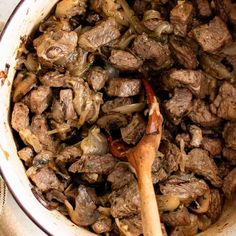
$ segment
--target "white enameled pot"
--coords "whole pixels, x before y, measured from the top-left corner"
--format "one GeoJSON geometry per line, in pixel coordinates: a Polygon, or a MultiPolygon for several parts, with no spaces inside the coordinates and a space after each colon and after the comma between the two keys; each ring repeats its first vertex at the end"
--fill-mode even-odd
{"type": "MultiPolygon", "coordinates": [[[[0,167],[1,173],[16,201],[24,211],[32,220],[36,224],[46,233],[50,235],[61,236],[71,236],[75,235],[84,236],[95,235],[88,231],[75,225],[61,214],[56,211],[49,211],[40,204],[31,191],[30,184],[25,174],[25,170],[18,156],[9,121],[10,99],[11,88],[15,72],[16,56],[18,48],[21,42],[21,38],[29,35],[44,17],[46,17],[58,0],[22,0],[13,12],[0,37],[0,75],[4,75],[4,70],[7,75],[7,79],[1,78],[0,85],[0,167]],[[10,65],[9,69],[6,68],[10,65]]],[[[236,236],[236,198],[235,201],[228,203],[220,220],[205,232],[200,235],[204,236],[208,235],[211,236],[215,235],[222,236],[236,236]]]]}

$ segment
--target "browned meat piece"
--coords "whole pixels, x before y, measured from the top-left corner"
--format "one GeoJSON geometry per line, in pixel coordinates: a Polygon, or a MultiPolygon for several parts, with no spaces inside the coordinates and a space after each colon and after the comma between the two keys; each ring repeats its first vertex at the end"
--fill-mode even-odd
{"type": "Polygon", "coordinates": [[[201,145],[203,137],[202,136],[202,131],[199,127],[195,125],[191,125],[189,129],[189,131],[191,135],[191,140],[190,145],[193,147],[199,147],[201,145]]]}
{"type": "Polygon", "coordinates": [[[194,103],[191,113],[189,115],[190,119],[195,123],[200,125],[204,127],[213,127],[217,126],[221,123],[221,119],[219,118],[215,115],[211,113],[208,105],[202,100],[195,100],[194,103]]]}
{"type": "Polygon", "coordinates": [[[70,89],[60,90],[60,102],[62,105],[65,115],[65,120],[71,120],[76,119],[77,116],[73,105],[73,91],[70,89]]]}
{"type": "Polygon", "coordinates": [[[107,154],[102,156],[90,155],[91,156],[83,155],[80,160],[77,161],[70,166],[69,169],[70,172],[74,173],[78,172],[79,173],[87,173],[108,174],[113,170],[118,161],[116,158],[114,158],[111,154],[107,154]]]}
{"type": "Polygon", "coordinates": [[[102,89],[105,85],[106,81],[108,80],[108,76],[105,70],[104,70],[100,67],[93,67],[90,71],[88,77],[88,81],[89,85],[94,89],[92,90],[98,91],[102,89]]]}
{"type": "Polygon", "coordinates": [[[234,123],[228,122],[225,126],[224,130],[223,135],[225,142],[226,147],[231,148],[235,150],[236,150],[236,123],[234,123]]]}
{"type": "Polygon", "coordinates": [[[112,192],[109,198],[110,198],[111,206],[111,215],[115,218],[120,218],[132,216],[139,213],[140,211],[140,199],[137,182],[135,180],[118,191],[116,191],[112,192]]]}
{"type": "Polygon", "coordinates": [[[229,148],[224,148],[223,151],[223,155],[227,161],[230,161],[228,162],[232,165],[236,165],[236,150],[229,148]]]}
{"type": "Polygon", "coordinates": [[[134,174],[132,173],[127,165],[123,164],[120,164],[115,167],[115,168],[108,176],[107,181],[110,182],[111,182],[113,190],[120,189],[131,182],[135,180],[134,174]]]}
{"type": "Polygon", "coordinates": [[[173,212],[163,213],[161,216],[161,222],[162,222],[173,227],[180,226],[185,226],[190,224],[191,223],[190,218],[190,213],[189,213],[187,208],[185,207],[182,208],[178,210],[173,212]]]}
{"type": "Polygon", "coordinates": [[[99,217],[97,221],[91,226],[95,233],[100,234],[108,232],[112,230],[112,222],[111,218],[106,217],[102,216],[100,217],[99,217]]]}
{"type": "Polygon", "coordinates": [[[63,123],[65,120],[65,116],[62,104],[61,103],[61,102],[55,99],[54,99],[52,103],[51,108],[50,118],[51,118],[57,122],[58,123],[63,123]]]}
{"type": "Polygon", "coordinates": [[[87,17],[86,15],[86,20],[90,25],[94,25],[101,20],[101,16],[99,14],[95,13],[88,13],[87,17]]]}
{"type": "Polygon", "coordinates": [[[51,67],[55,64],[56,65],[64,66],[73,59],[73,55],[75,52],[77,44],[78,38],[77,33],[73,31],[69,32],[59,30],[55,32],[51,31],[47,32],[45,32],[40,36],[33,41],[33,43],[40,61],[41,63],[46,65],[47,66],[51,67]]]}
{"type": "Polygon", "coordinates": [[[212,112],[216,114],[218,116],[224,119],[231,120],[236,120],[236,90],[235,86],[227,82],[224,82],[222,86],[220,87],[218,96],[216,98],[210,107],[212,112]]]}
{"type": "Polygon", "coordinates": [[[137,70],[141,67],[142,63],[142,61],[138,58],[129,52],[128,52],[121,50],[115,50],[114,48],[111,52],[111,55],[109,59],[112,65],[113,64],[117,69],[122,70],[133,71],[137,70]]]}
{"type": "Polygon", "coordinates": [[[120,37],[120,33],[118,29],[118,26],[114,18],[108,18],[108,19],[95,26],[95,27],[89,30],[82,34],[79,38],[79,46],[83,49],[90,52],[94,52],[95,51],[100,47],[107,44],[116,39],[120,37]]]}
{"type": "Polygon", "coordinates": [[[228,21],[228,15],[232,5],[231,0],[215,0],[213,1],[214,3],[216,13],[223,21],[227,23],[228,21]]]}
{"type": "Polygon", "coordinates": [[[55,12],[56,17],[61,18],[70,18],[76,15],[81,15],[85,14],[86,10],[86,6],[87,0],[62,0],[57,4],[55,12]]]}
{"type": "Polygon", "coordinates": [[[178,125],[183,117],[185,115],[189,112],[192,106],[192,93],[187,89],[176,88],[174,92],[174,94],[172,98],[164,103],[164,108],[168,118],[174,125],[178,125]]]}
{"type": "Polygon", "coordinates": [[[217,165],[218,167],[219,175],[222,179],[227,175],[228,175],[232,168],[232,167],[229,162],[222,161],[222,162],[217,165]]]}
{"type": "Polygon", "coordinates": [[[221,154],[222,148],[222,142],[221,140],[216,138],[216,139],[205,137],[204,137],[202,141],[202,148],[208,151],[213,157],[221,154]]]}
{"type": "Polygon", "coordinates": [[[200,96],[201,92],[201,84],[202,84],[204,80],[204,76],[202,72],[201,71],[193,70],[171,70],[169,74],[163,78],[164,88],[168,90],[171,90],[177,87],[184,87],[189,89],[194,95],[199,96],[200,96]]]}
{"type": "Polygon", "coordinates": [[[160,169],[156,171],[152,171],[152,180],[153,184],[155,184],[163,181],[167,179],[169,175],[167,173],[164,168],[160,168],[160,169]]]}
{"type": "Polygon", "coordinates": [[[19,132],[20,131],[24,129],[28,128],[29,124],[29,110],[27,106],[20,102],[19,103],[15,103],[13,109],[11,120],[11,124],[14,129],[19,132]]]}
{"type": "Polygon", "coordinates": [[[207,54],[202,54],[200,58],[200,62],[201,66],[206,73],[217,79],[222,80],[224,79],[229,80],[232,76],[230,72],[222,62],[221,64],[221,58],[218,58],[215,56],[207,54]]]}
{"type": "Polygon", "coordinates": [[[222,212],[223,204],[223,199],[218,189],[211,189],[210,192],[211,193],[210,198],[210,202],[208,211],[206,212],[207,218],[208,216],[211,220],[212,224],[216,222],[220,216],[222,212]]]}
{"type": "Polygon", "coordinates": [[[121,78],[114,78],[110,80],[109,81],[107,90],[107,94],[110,96],[125,97],[127,97],[134,96],[139,94],[141,90],[141,80],[137,79],[121,78]]]}
{"type": "Polygon", "coordinates": [[[204,51],[209,52],[214,52],[218,50],[223,46],[230,44],[232,41],[232,37],[225,23],[217,16],[214,19],[209,22],[209,24],[205,24],[197,27],[193,29],[193,33],[196,40],[200,45],[204,51]]]}
{"type": "Polygon", "coordinates": [[[136,14],[140,14],[141,16],[147,9],[148,11],[148,1],[139,0],[135,0],[135,1],[133,5],[133,9],[136,14]]]}
{"type": "Polygon", "coordinates": [[[187,33],[187,31],[191,23],[193,14],[193,7],[191,3],[187,2],[182,2],[184,3],[178,4],[171,10],[170,15],[170,22],[173,24],[174,28],[174,33],[175,35],[185,37],[187,33]]]}
{"type": "Polygon", "coordinates": [[[234,26],[235,28],[236,26],[236,4],[232,4],[234,5],[232,6],[230,11],[229,14],[229,18],[231,22],[234,26]]]}
{"type": "Polygon", "coordinates": [[[112,109],[123,106],[128,105],[133,103],[133,99],[129,97],[125,98],[119,98],[119,97],[112,100],[108,101],[107,101],[103,104],[101,108],[104,113],[109,113],[113,110],[112,109]]]}
{"type": "Polygon", "coordinates": [[[219,175],[218,169],[213,159],[209,157],[208,152],[199,148],[194,148],[196,149],[192,149],[188,154],[188,157],[185,163],[185,170],[190,171],[197,174],[202,176],[209,180],[215,187],[221,187],[222,183],[222,181],[219,175]]]}
{"type": "Polygon", "coordinates": [[[63,185],[58,179],[54,171],[48,167],[44,167],[38,170],[34,167],[30,167],[27,171],[26,173],[27,175],[34,183],[38,188],[40,191],[44,192],[48,191],[52,189],[57,189],[55,190],[63,191],[64,188],[63,185]]]}
{"type": "Polygon", "coordinates": [[[223,182],[223,186],[222,189],[225,195],[228,199],[232,199],[232,195],[236,190],[236,168],[234,168],[234,169],[230,171],[228,175],[224,178],[223,182]]]}
{"type": "Polygon", "coordinates": [[[119,220],[119,228],[123,228],[125,232],[131,233],[126,235],[142,235],[143,232],[142,225],[141,215],[140,214],[132,216],[124,218],[119,220]]]}
{"type": "Polygon", "coordinates": [[[134,145],[138,143],[138,142],[143,136],[145,132],[146,127],[146,123],[141,115],[137,113],[132,118],[131,122],[125,127],[120,129],[122,138],[127,144],[132,144],[134,145]]]}
{"type": "Polygon", "coordinates": [[[204,194],[209,188],[205,181],[196,179],[197,178],[192,178],[189,180],[183,181],[179,183],[168,183],[168,180],[166,183],[160,184],[160,190],[163,195],[169,195],[178,197],[180,201],[184,204],[188,205],[189,204],[194,200],[195,200],[200,196],[204,195],[204,194]]]}
{"type": "Polygon", "coordinates": [[[190,225],[184,226],[179,226],[174,229],[171,233],[170,236],[195,236],[197,234],[198,230],[198,216],[194,215],[195,214],[190,214],[190,223],[191,221],[190,225]]]}
{"type": "Polygon", "coordinates": [[[30,96],[30,107],[31,111],[37,114],[41,114],[47,109],[50,104],[52,97],[52,92],[50,88],[51,87],[44,86],[40,86],[35,89],[31,91],[30,96]]]}
{"type": "Polygon", "coordinates": [[[166,171],[169,175],[170,174],[173,172],[178,170],[179,164],[182,158],[182,155],[179,149],[175,144],[174,144],[166,141],[162,142],[159,151],[164,154],[164,157],[162,158],[161,165],[166,171]]]}
{"type": "Polygon", "coordinates": [[[152,60],[155,64],[155,65],[158,69],[168,67],[172,62],[172,60],[170,56],[170,51],[167,45],[162,44],[150,38],[145,34],[144,34],[137,36],[133,44],[133,51],[141,58],[145,60],[152,60]]]}
{"type": "Polygon", "coordinates": [[[25,165],[29,167],[30,165],[31,167],[34,155],[34,152],[32,148],[28,147],[24,147],[24,148],[20,150],[17,152],[19,157],[20,157],[21,160],[23,160],[25,165]]]}
{"type": "Polygon", "coordinates": [[[195,69],[198,65],[198,63],[196,55],[194,51],[188,44],[183,41],[174,39],[170,40],[170,45],[173,52],[179,63],[179,64],[183,65],[186,69],[195,69]]]}
{"type": "Polygon", "coordinates": [[[48,167],[51,163],[52,165],[54,164],[53,159],[54,157],[52,152],[51,151],[43,150],[41,152],[36,155],[33,159],[33,163],[32,163],[34,167],[39,168],[41,168],[47,165],[48,167]]]}
{"type": "Polygon", "coordinates": [[[71,164],[77,160],[82,154],[82,152],[80,148],[76,146],[67,146],[57,154],[56,159],[56,163],[61,167],[65,167],[68,163],[71,164]]]}
{"type": "Polygon", "coordinates": [[[117,130],[123,127],[127,126],[128,122],[127,117],[124,115],[120,113],[113,113],[111,114],[107,114],[98,119],[97,124],[99,127],[105,129],[109,134],[111,130],[117,130]]]}
{"type": "Polygon", "coordinates": [[[80,185],[78,189],[78,194],[75,200],[75,210],[68,201],[65,201],[65,204],[71,219],[74,223],[80,226],[88,226],[94,224],[97,220],[99,216],[95,202],[93,189],[80,185]]]}
{"type": "Polygon", "coordinates": [[[44,116],[40,115],[35,115],[32,119],[31,126],[31,130],[33,134],[37,137],[42,145],[43,145],[44,149],[54,152],[56,150],[57,146],[57,144],[53,139],[48,133],[49,129],[46,118],[44,116]]]}
{"type": "Polygon", "coordinates": [[[197,4],[197,8],[200,16],[205,17],[210,17],[212,13],[211,7],[209,1],[210,0],[196,0],[197,4]]]}
{"type": "Polygon", "coordinates": [[[66,84],[66,78],[68,77],[63,74],[61,74],[57,71],[51,71],[40,77],[39,78],[40,82],[45,86],[54,87],[64,87],[66,84]]]}

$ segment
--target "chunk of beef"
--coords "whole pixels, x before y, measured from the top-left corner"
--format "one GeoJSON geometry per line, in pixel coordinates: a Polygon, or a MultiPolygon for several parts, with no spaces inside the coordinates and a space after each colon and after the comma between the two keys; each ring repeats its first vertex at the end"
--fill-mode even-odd
{"type": "Polygon", "coordinates": [[[65,199],[66,201],[66,197],[62,192],[55,189],[53,189],[49,191],[45,194],[47,195],[45,196],[47,200],[51,202],[55,200],[58,202],[65,204],[64,203],[65,199]]]}
{"type": "Polygon", "coordinates": [[[60,101],[62,105],[64,112],[65,116],[65,120],[72,120],[76,118],[77,117],[73,104],[73,91],[70,89],[60,90],[60,101]]]}
{"type": "Polygon", "coordinates": [[[122,138],[127,144],[132,144],[134,145],[138,143],[138,142],[143,136],[145,132],[146,127],[146,123],[141,115],[137,113],[132,118],[131,122],[125,127],[120,129],[122,138]]]}
{"type": "Polygon", "coordinates": [[[205,181],[196,179],[197,178],[193,178],[188,181],[183,182],[178,184],[179,183],[168,183],[168,180],[166,183],[160,184],[160,190],[163,195],[169,195],[178,197],[180,201],[184,204],[188,205],[189,204],[194,200],[195,200],[200,196],[204,195],[204,194],[209,188],[205,181]]]}
{"type": "Polygon", "coordinates": [[[100,234],[108,232],[112,230],[112,222],[111,218],[106,217],[102,216],[100,217],[99,217],[97,221],[91,226],[95,233],[100,234]]]}
{"type": "Polygon", "coordinates": [[[194,148],[196,149],[192,149],[188,154],[188,157],[185,163],[185,169],[192,172],[202,176],[209,180],[215,187],[220,187],[222,183],[222,181],[219,175],[218,169],[216,164],[213,159],[209,157],[208,152],[199,148],[194,148]]]}
{"type": "Polygon", "coordinates": [[[43,86],[39,86],[39,87],[31,91],[30,96],[30,108],[32,112],[37,114],[41,114],[47,109],[50,104],[52,97],[52,90],[49,88],[51,87],[43,86]]]}
{"type": "Polygon", "coordinates": [[[211,189],[210,192],[210,202],[208,211],[206,213],[207,217],[209,217],[210,218],[212,223],[215,223],[218,219],[220,216],[222,212],[223,206],[223,199],[218,189],[211,189]]]}
{"type": "Polygon", "coordinates": [[[189,213],[187,208],[185,207],[182,208],[176,211],[165,213],[164,212],[161,216],[161,222],[162,222],[173,227],[180,226],[185,226],[190,224],[191,223],[190,218],[190,213],[189,213]]]}
{"type": "Polygon", "coordinates": [[[236,168],[234,168],[234,169],[230,171],[226,177],[225,177],[223,181],[223,185],[222,189],[225,195],[228,199],[232,199],[232,196],[233,194],[236,190],[236,168]]]}
{"type": "Polygon", "coordinates": [[[80,147],[74,146],[67,146],[58,153],[56,157],[56,161],[57,165],[61,167],[65,167],[68,163],[71,164],[77,160],[78,158],[82,156],[82,151],[80,147]]]}
{"type": "Polygon", "coordinates": [[[28,147],[25,147],[23,148],[17,152],[19,157],[20,157],[21,160],[23,160],[25,165],[29,167],[30,165],[31,167],[34,155],[34,152],[32,148],[28,147]]]}
{"type": "Polygon", "coordinates": [[[144,14],[145,11],[148,10],[148,3],[147,1],[139,0],[135,0],[133,5],[133,9],[136,14],[140,14],[140,15],[144,14]]]}
{"type": "Polygon", "coordinates": [[[67,76],[64,76],[66,75],[60,73],[57,71],[51,71],[49,72],[44,75],[39,77],[40,82],[45,86],[52,87],[64,87],[66,86],[66,82],[67,76]]]}
{"type": "Polygon", "coordinates": [[[110,113],[112,114],[107,114],[101,117],[97,120],[97,125],[101,128],[105,129],[108,133],[113,130],[117,130],[123,127],[127,126],[128,122],[128,121],[126,116],[120,113],[110,113]]]}
{"type": "Polygon", "coordinates": [[[61,102],[55,99],[54,99],[52,103],[51,108],[50,118],[51,118],[55,121],[60,124],[65,122],[65,116],[62,104],[61,103],[61,102]]]}
{"type": "Polygon", "coordinates": [[[132,173],[127,165],[123,164],[120,164],[115,167],[115,168],[108,176],[107,181],[110,182],[111,182],[113,191],[114,190],[116,190],[120,189],[131,182],[135,180],[134,174],[132,173]]]}
{"type": "Polygon", "coordinates": [[[142,225],[141,215],[139,214],[133,216],[124,218],[119,220],[119,228],[123,228],[126,232],[130,233],[130,235],[142,235],[143,232],[142,225]]]}
{"type": "Polygon", "coordinates": [[[205,24],[197,27],[193,29],[193,34],[196,40],[200,45],[204,51],[209,52],[214,52],[218,50],[222,47],[231,43],[232,41],[232,37],[225,23],[217,15],[214,19],[209,22],[209,24],[205,24]]]}
{"type": "Polygon", "coordinates": [[[34,46],[36,50],[38,56],[41,63],[47,65],[45,66],[51,67],[54,65],[66,66],[68,62],[72,61],[74,59],[73,56],[75,52],[77,45],[78,38],[77,33],[73,31],[69,32],[59,30],[55,32],[51,31],[47,31],[33,41],[34,46]]]}
{"type": "Polygon", "coordinates": [[[117,69],[126,71],[133,71],[137,70],[141,67],[142,63],[142,61],[138,58],[129,52],[128,52],[121,50],[117,50],[113,49],[111,52],[111,55],[109,59],[112,65],[113,64],[117,69]]]}
{"type": "Polygon", "coordinates": [[[179,63],[187,69],[196,69],[198,62],[197,57],[193,49],[185,42],[180,40],[172,39],[170,40],[170,44],[172,51],[177,59],[179,63]]]}
{"type": "Polygon", "coordinates": [[[103,104],[101,108],[104,113],[109,113],[113,110],[112,109],[122,106],[129,105],[133,103],[133,99],[129,97],[121,98],[118,97],[112,100],[107,101],[103,104]]]}
{"type": "Polygon", "coordinates": [[[190,145],[193,147],[199,147],[201,145],[203,137],[202,136],[202,131],[199,127],[195,125],[191,125],[189,129],[189,131],[191,135],[191,140],[190,145]]]}
{"type": "Polygon", "coordinates": [[[231,0],[215,0],[213,1],[214,3],[216,13],[223,21],[227,23],[228,21],[228,15],[232,5],[231,0]]]}
{"type": "Polygon", "coordinates": [[[150,38],[145,34],[144,34],[137,36],[133,44],[133,49],[134,53],[138,55],[141,58],[145,60],[149,60],[153,61],[158,69],[168,67],[171,63],[172,65],[172,60],[170,56],[170,51],[168,45],[158,42],[150,38]]]}
{"type": "Polygon", "coordinates": [[[216,166],[218,166],[219,176],[223,179],[226,175],[230,174],[229,173],[232,169],[232,167],[229,162],[221,161],[223,162],[221,162],[216,166]]]}
{"type": "Polygon", "coordinates": [[[102,89],[105,85],[106,81],[108,80],[108,76],[105,70],[104,70],[100,67],[93,67],[90,71],[88,77],[88,81],[89,85],[94,89],[92,90],[98,91],[102,89]]]}
{"type": "Polygon", "coordinates": [[[20,102],[16,103],[15,102],[13,109],[11,120],[11,124],[13,128],[14,129],[19,132],[20,131],[29,127],[29,110],[27,106],[20,102]]]}
{"type": "Polygon", "coordinates": [[[230,164],[232,165],[236,165],[236,150],[229,148],[224,147],[223,150],[223,155],[226,160],[229,161],[230,164]]]}
{"type": "Polygon", "coordinates": [[[202,141],[202,145],[201,145],[203,149],[207,150],[213,157],[221,154],[222,148],[222,141],[220,139],[214,138],[216,139],[205,137],[204,137],[202,141]]]}
{"type": "Polygon", "coordinates": [[[212,13],[211,7],[209,1],[210,0],[196,0],[197,4],[197,7],[199,15],[203,17],[210,17],[212,13]]]}
{"type": "Polygon", "coordinates": [[[78,189],[78,195],[76,196],[75,203],[75,210],[68,201],[65,201],[65,205],[68,211],[69,215],[71,219],[76,225],[83,226],[88,226],[94,224],[97,220],[99,216],[95,202],[93,189],[80,185],[78,189]]]}
{"type": "Polygon", "coordinates": [[[235,150],[236,150],[236,123],[234,123],[228,122],[225,126],[224,130],[223,135],[225,142],[226,147],[231,148],[235,150]]]}
{"type": "Polygon", "coordinates": [[[139,213],[140,211],[140,199],[137,182],[133,180],[130,184],[125,186],[117,192],[112,192],[110,196],[111,208],[111,215],[115,218],[119,218],[128,217],[139,213]]]}
{"type": "Polygon", "coordinates": [[[108,18],[107,20],[103,21],[102,22],[91,29],[82,34],[79,38],[79,46],[83,49],[90,52],[94,52],[95,51],[100,47],[107,44],[116,39],[120,37],[120,33],[118,29],[118,26],[114,18],[108,18]]]}
{"type": "Polygon", "coordinates": [[[176,88],[174,92],[174,94],[172,98],[164,103],[164,108],[168,118],[174,125],[178,125],[181,121],[184,115],[188,113],[190,110],[192,106],[192,93],[187,89],[176,88]]]}
{"type": "Polygon", "coordinates": [[[156,171],[153,171],[152,169],[152,180],[153,184],[155,184],[163,181],[167,179],[169,175],[168,174],[165,170],[164,168],[160,168],[156,171]]]}
{"type": "Polygon", "coordinates": [[[69,171],[73,173],[91,173],[104,174],[108,175],[114,168],[118,161],[116,158],[114,158],[111,154],[107,154],[102,156],[92,155],[83,155],[80,160],[77,161],[70,166],[69,171]]]}
{"type": "Polygon", "coordinates": [[[212,112],[221,118],[228,120],[236,120],[236,90],[235,86],[227,82],[224,82],[221,87],[220,87],[218,96],[216,98],[213,102],[210,107],[212,112]]]}
{"type": "Polygon", "coordinates": [[[34,167],[30,167],[27,171],[26,173],[27,175],[34,183],[38,188],[40,191],[44,192],[48,191],[52,189],[57,189],[55,190],[63,191],[64,187],[63,185],[58,179],[54,171],[48,167],[44,167],[38,170],[34,167]]]}
{"type": "Polygon", "coordinates": [[[134,96],[139,94],[141,90],[141,80],[137,79],[121,78],[112,78],[114,79],[110,79],[108,84],[107,93],[110,96],[125,97],[134,96]]]}
{"type": "Polygon", "coordinates": [[[215,115],[211,113],[208,104],[207,104],[202,100],[195,100],[194,103],[191,113],[188,115],[191,120],[195,123],[200,125],[204,127],[214,127],[219,126],[220,122],[221,124],[221,119],[215,115]]]}
{"type": "Polygon", "coordinates": [[[164,154],[164,157],[162,158],[161,165],[166,171],[169,175],[170,174],[173,172],[178,170],[179,164],[182,158],[182,155],[178,147],[174,144],[167,141],[165,141],[161,143],[159,151],[164,154]]]}
{"type": "Polygon", "coordinates": [[[189,2],[184,2],[180,4],[178,4],[171,10],[170,15],[170,22],[173,24],[174,28],[174,33],[175,35],[185,37],[187,33],[187,31],[191,23],[193,14],[193,7],[191,3],[189,2]]]}
{"type": "Polygon", "coordinates": [[[87,0],[62,0],[57,4],[55,12],[56,17],[61,18],[70,18],[76,15],[81,15],[85,14],[86,10],[86,6],[87,0]]]}
{"type": "Polygon", "coordinates": [[[32,119],[31,126],[31,130],[33,134],[37,137],[44,148],[45,149],[53,152],[56,150],[57,144],[53,139],[48,133],[49,129],[48,125],[47,120],[43,115],[35,115],[32,119]]]}
{"type": "Polygon", "coordinates": [[[193,236],[197,234],[198,230],[198,216],[194,215],[195,214],[190,214],[190,221],[191,223],[189,225],[185,226],[179,226],[175,227],[175,229],[171,232],[170,236],[193,236]]]}
{"type": "Polygon", "coordinates": [[[201,96],[201,84],[202,84],[204,80],[204,76],[202,72],[201,71],[193,70],[184,70],[180,69],[182,70],[171,70],[169,74],[163,78],[164,89],[171,90],[177,87],[181,87],[188,88],[193,94],[197,96],[201,96]]]}
{"type": "Polygon", "coordinates": [[[54,157],[52,152],[51,151],[43,150],[41,152],[36,155],[33,159],[33,163],[32,163],[34,167],[39,168],[41,168],[45,166],[50,166],[54,165],[53,161],[53,157],[54,157]],[[53,164],[51,165],[49,164],[53,164]]]}

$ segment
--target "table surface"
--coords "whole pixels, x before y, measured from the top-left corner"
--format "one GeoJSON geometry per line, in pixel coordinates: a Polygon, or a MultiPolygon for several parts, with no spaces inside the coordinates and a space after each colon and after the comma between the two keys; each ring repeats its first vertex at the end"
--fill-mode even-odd
{"type": "MultiPolygon", "coordinates": [[[[7,196],[5,206],[0,216],[0,235],[3,236],[38,236],[43,236],[47,235],[45,234],[29,219],[19,207],[9,192],[7,192],[7,196]]],[[[21,1],[19,0],[0,0],[0,22],[6,22],[8,18],[14,9],[16,5],[21,1]]]]}

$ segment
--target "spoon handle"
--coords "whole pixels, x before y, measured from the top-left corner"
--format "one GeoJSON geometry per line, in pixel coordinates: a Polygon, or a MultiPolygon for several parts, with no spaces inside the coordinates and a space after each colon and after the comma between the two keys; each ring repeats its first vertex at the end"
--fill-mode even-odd
{"type": "Polygon", "coordinates": [[[138,176],[138,180],[139,190],[141,201],[141,212],[144,236],[162,236],[161,226],[160,222],[160,218],[157,204],[153,185],[151,176],[151,172],[146,172],[141,171],[138,176]]]}

